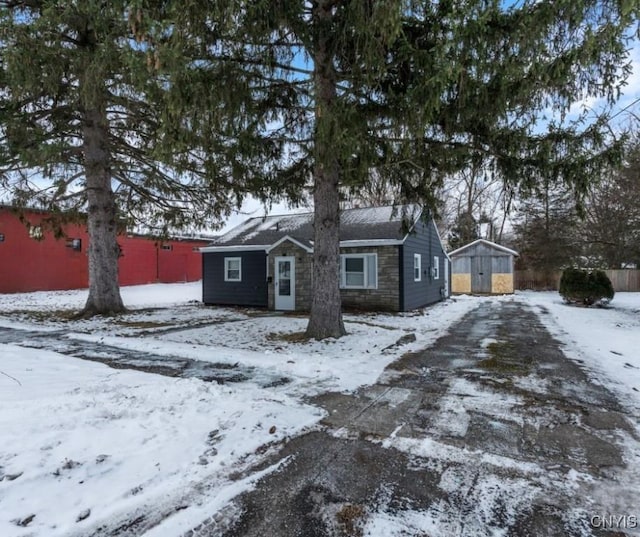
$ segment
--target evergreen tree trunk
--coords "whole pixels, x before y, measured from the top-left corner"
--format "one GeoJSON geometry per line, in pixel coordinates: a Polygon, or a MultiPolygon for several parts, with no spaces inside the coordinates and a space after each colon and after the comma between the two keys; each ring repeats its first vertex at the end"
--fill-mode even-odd
{"type": "Polygon", "coordinates": [[[316,31],[314,47],[315,51],[315,66],[314,79],[316,99],[316,107],[315,114],[316,124],[314,176],[314,228],[313,291],[309,324],[306,331],[306,336],[318,339],[329,337],[340,337],[346,333],[342,319],[340,289],[339,221],[340,217],[339,194],[340,164],[331,146],[337,120],[334,109],[337,85],[333,61],[329,48],[329,31],[332,16],[331,12],[333,1],[319,1],[314,7],[313,16],[316,31]]]}
{"type": "Polygon", "coordinates": [[[83,129],[85,169],[88,210],[88,232],[90,237],[88,254],[89,260],[89,295],[82,314],[85,315],[118,313],[125,310],[119,291],[118,266],[119,249],[117,243],[116,206],[111,184],[110,157],[108,147],[108,131],[105,111],[98,106],[85,111],[83,129]]]}

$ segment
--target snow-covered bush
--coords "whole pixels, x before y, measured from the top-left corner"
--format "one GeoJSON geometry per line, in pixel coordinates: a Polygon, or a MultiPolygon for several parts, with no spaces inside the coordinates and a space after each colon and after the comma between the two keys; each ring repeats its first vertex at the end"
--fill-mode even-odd
{"type": "Polygon", "coordinates": [[[610,280],[604,271],[598,270],[591,272],[571,267],[564,270],[560,282],[559,293],[567,303],[581,303],[585,305],[589,305],[607,303],[614,297],[614,290],[610,280]]]}

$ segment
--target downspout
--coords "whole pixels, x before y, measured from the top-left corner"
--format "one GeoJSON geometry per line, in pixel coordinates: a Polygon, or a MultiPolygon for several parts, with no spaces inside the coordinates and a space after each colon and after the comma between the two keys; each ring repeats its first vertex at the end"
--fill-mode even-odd
{"type": "Polygon", "coordinates": [[[429,216],[428,232],[429,242],[429,261],[428,266],[430,267],[429,280],[432,285],[433,283],[434,274],[433,267],[433,257],[434,259],[433,252],[433,235],[431,227],[432,227],[433,221],[430,213],[429,216]]]}
{"type": "Polygon", "coordinates": [[[405,289],[404,266],[404,243],[398,246],[398,260],[399,282],[399,311],[405,311],[405,289]]]}

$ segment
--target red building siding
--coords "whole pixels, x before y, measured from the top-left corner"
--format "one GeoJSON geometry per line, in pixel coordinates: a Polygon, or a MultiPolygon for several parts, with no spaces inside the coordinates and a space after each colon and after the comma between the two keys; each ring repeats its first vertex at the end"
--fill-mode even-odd
{"type": "MultiPolygon", "coordinates": [[[[86,227],[78,224],[68,224],[64,228],[66,238],[56,239],[52,233],[44,231],[41,240],[32,238],[27,227],[9,209],[0,207],[0,293],[25,292],[43,290],[58,290],[84,288],[88,286],[88,269],[87,248],[89,240],[86,227]],[[80,239],[79,249],[73,249],[72,239],[80,239]]],[[[195,281],[202,279],[202,260],[197,248],[208,244],[207,240],[182,240],[172,239],[159,243],[154,239],[123,234],[117,239],[123,253],[119,261],[119,277],[121,286],[159,282],[164,283],[195,281]]],[[[25,217],[31,225],[37,227],[46,215],[32,211],[25,217]]]]}
{"type": "Polygon", "coordinates": [[[131,285],[158,282],[157,253],[157,244],[153,241],[138,237],[121,237],[117,240],[121,248],[121,256],[119,259],[119,278],[121,285],[131,285]]]}

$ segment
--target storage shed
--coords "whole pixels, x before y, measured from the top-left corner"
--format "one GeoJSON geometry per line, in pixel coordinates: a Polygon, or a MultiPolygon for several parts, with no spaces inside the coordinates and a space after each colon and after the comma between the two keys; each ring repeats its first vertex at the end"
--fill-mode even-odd
{"type": "Polygon", "coordinates": [[[484,239],[480,239],[449,253],[452,264],[452,293],[461,294],[465,293],[484,294],[505,294],[514,292],[514,258],[519,255],[513,250],[484,239]]]}

